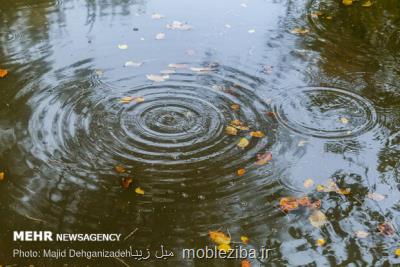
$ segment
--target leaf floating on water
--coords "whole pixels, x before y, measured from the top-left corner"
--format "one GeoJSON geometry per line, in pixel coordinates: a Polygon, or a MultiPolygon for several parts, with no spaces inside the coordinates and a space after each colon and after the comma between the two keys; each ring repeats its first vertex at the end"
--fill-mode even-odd
{"type": "MultiPolygon", "coordinates": [[[[115,166],[115,168],[116,172],[121,173],[125,173],[126,171],[125,167],[121,165],[119,165],[115,166]]],[[[131,98],[130,96],[129,98],[131,98]]]]}
{"type": "Polygon", "coordinates": [[[294,34],[304,35],[310,32],[309,31],[308,29],[300,28],[295,28],[291,30],[291,33],[294,34]]]}
{"type": "Polygon", "coordinates": [[[178,21],[174,21],[171,23],[166,25],[166,26],[168,29],[177,30],[189,30],[193,27],[189,25],[189,24],[178,21]]]}
{"type": "Polygon", "coordinates": [[[170,68],[181,69],[189,67],[187,66],[189,65],[185,64],[172,63],[167,66],[170,68]]]}
{"type": "Polygon", "coordinates": [[[124,66],[127,67],[139,67],[144,63],[140,62],[128,61],[126,62],[125,62],[124,66]]]}
{"type": "Polygon", "coordinates": [[[135,188],[135,193],[140,195],[144,195],[145,194],[144,190],[139,187],[135,188]]]}
{"type": "Polygon", "coordinates": [[[224,251],[225,252],[229,252],[227,251],[231,250],[231,246],[228,244],[221,244],[218,246],[218,250],[224,251]]]}
{"type": "Polygon", "coordinates": [[[263,132],[259,131],[252,131],[254,132],[250,132],[250,135],[253,137],[261,138],[265,136],[265,134],[263,132]]]}
{"type": "Polygon", "coordinates": [[[132,178],[128,178],[124,177],[123,179],[122,177],[121,184],[123,188],[129,188],[133,181],[132,178]]]}
{"type": "Polygon", "coordinates": [[[134,100],[136,103],[140,103],[145,101],[146,100],[142,97],[135,97],[134,100]]]}
{"type": "Polygon", "coordinates": [[[314,182],[313,179],[309,178],[305,180],[303,184],[303,185],[305,188],[309,188],[313,186],[314,182]]]}
{"type": "Polygon", "coordinates": [[[230,106],[233,111],[236,111],[240,109],[240,105],[238,104],[233,104],[230,106]]]}
{"type": "Polygon", "coordinates": [[[284,197],[280,199],[280,204],[279,202],[280,208],[281,210],[286,213],[293,210],[298,208],[299,207],[299,203],[298,202],[295,198],[289,197],[284,197]]]}
{"type": "Polygon", "coordinates": [[[164,18],[165,16],[159,13],[153,13],[151,16],[152,19],[157,20],[164,18]]]}
{"type": "Polygon", "coordinates": [[[349,119],[348,119],[345,117],[341,117],[340,119],[341,123],[346,124],[350,123],[349,122],[349,119]]]}
{"type": "Polygon", "coordinates": [[[357,232],[355,233],[358,238],[366,238],[369,234],[370,233],[360,230],[359,231],[355,231],[357,232]]]}
{"type": "Polygon", "coordinates": [[[342,0],[342,3],[347,6],[352,5],[353,4],[353,0],[342,0]]]}
{"type": "Polygon", "coordinates": [[[237,170],[237,175],[239,176],[243,176],[245,174],[246,170],[244,168],[240,168],[242,169],[237,170]]]}
{"type": "Polygon", "coordinates": [[[312,214],[310,215],[309,220],[310,222],[314,227],[318,228],[322,226],[327,223],[327,219],[325,214],[322,211],[318,210],[314,210],[312,214]]]}
{"type": "Polygon", "coordinates": [[[379,224],[377,228],[379,232],[385,235],[393,235],[395,232],[394,228],[392,224],[388,222],[383,222],[385,223],[379,224]]]}
{"type": "Polygon", "coordinates": [[[322,246],[325,245],[326,241],[323,239],[318,239],[316,243],[318,246],[322,246]]]}
{"type": "Polygon", "coordinates": [[[369,1],[367,1],[361,5],[364,7],[370,7],[374,4],[372,2],[368,0],[369,1]]]}
{"type": "Polygon", "coordinates": [[[400,248],[396,248],[398,249],[395,249],[395,255],[400,257],[400,248]]]}
{"type": "Polygon", "coordinates": [[[212,69],[209,67],[191,67],[190,69],[195,72],[199,72],[204,73],[210,72],[212,69]]]}
{"type": "Polygon", "coordinates": [[[230,124],[231,124],[231,126],[237,129],[242,130],[249,130],[249,127],[245,126],[241,121],[236,119],[237,120],[232,120],[230,124]]]}
{"type": "Polygon", "coordinates": [[[236,136],[237,134],[237,129],[231,126],[227,126],[225,129],[226,134],[231,135],[232,135],[236,136]]]}
{"type": "Polygon", "coordinates": [[[146,75],[147,79],[155,82],[162,82],[166,80],[167,79],[169,79],[169,75],[162,75],[148,74],[150,75],[146,75]]]}
{"type": "Polygon", "coordinates": [[[375,192],[373,193],[368,193],[367,197],[373,200],[377,201],[381,201],[385,199],[385,196],[381,194],[375,192]]]}
{"type": "Polygon", "coordinates": [[[261,154],[257,154],[257,159],[255,163],[257,165],[264,165],[271,161],[272,159],[272,153],[270,152],[266,152],[268,153],[261,154]]]}
{"type": "Polygon", "coordinates": [[[220,231],[209,231],[209,236],[211,240],[215,243],[219,245],[224,244],[229,245],[231,242],[231,237],[228,236],[224,233],[220,231]]]}
{"type": "Polygon", "coordinates": [[[256,30],[254,29],[249,29],[248,32],[250,34],[252,34],[256,32],[256,30]]]}
{"type": "Polygon", "coordinates": [[[243,149],[246,148],[249,144],[249,140],[245,138],[241,138],[237,145],[238,147],[243,149]]]}
{"type": "Polygon", "coordinates": [[[5,178],[5,173],[4,172],[0,172],[0,181],[3,181],[5,178]]]}
{"type": "Polygon", "coordinates": [[[126,97],[121,98],[119,102],[122,103],[127,104],[125,103],[129,103],[134,99],[132,97],[128,96],[126,97]]]}
{"type": "Polygon", "coordinates": [[[248,244],[249,242],[249,238],[246,236],[241,236],[240,238],[243,244],[248,244]]]}
{"type": "Polygon", "coordinates": [[[8,70],[4,69],[0,69],[0,78],[2,78],[8,75],[8,70]]]}
{"type": "Polygon", "coordinates": [[[128,45],[126,44],[119,44],[118,47],[119,49],[124,50],[128,49],[128,45]]]}
{"type": "Polygon", "coordinates": [[[165,33],[159,33],[157,34],[156,34],[155,38],[156,40],[160,40],[165,39],[165,33]]]}
{"type": "Polygon", "coordinates": [[[241,267],[251,267],[251,265],[249,261],[247,260],[242,260],[241,265],[241,267]]]}
{"type": "Polygon", "coordinates": [[[317,188],[316,188],[318,192],[327,192],[325,193],[331,192],[335,192],[342,195],[347,195],[351,193],[351,189],[349,188],[339,188],[337,184],[334,181],[330,180],[327,184],[326,186],[322,185],[317,185],[317,188]]]}

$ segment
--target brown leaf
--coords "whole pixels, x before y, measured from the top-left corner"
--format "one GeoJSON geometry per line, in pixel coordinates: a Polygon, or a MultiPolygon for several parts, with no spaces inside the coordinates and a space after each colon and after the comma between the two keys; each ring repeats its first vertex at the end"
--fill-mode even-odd
{"type": "Polygon", "coordinates": [[[133,181],[132,178],[124,178],[126,177],[122,178],[121,183],[122,187],[125,188],[129,188],[133,181]]]}
{"type": "Polygon", "coordinates": [[[385,235],[393,235],[395,232],[393,225],[389,222],[385,222],[381,224],[377,226],[377,228],[379,232],[385,235]]]}
{"type": "Polygon", "coordinates": [[[264,165],[268,163],[268,162],[272,160],[272,153],[270,152],[266,152],[268,153],[261,154],[257,154],[257,159],[255,163],[257,165],[264,165]]]}
{"type": "Polygon", "coordinates": [[[286,213],[293,210],[298,208],[299,206],[298,202],[295,198],[289,197],[284,197],[280,199],[280,209],[284,212],[286,213]]]}

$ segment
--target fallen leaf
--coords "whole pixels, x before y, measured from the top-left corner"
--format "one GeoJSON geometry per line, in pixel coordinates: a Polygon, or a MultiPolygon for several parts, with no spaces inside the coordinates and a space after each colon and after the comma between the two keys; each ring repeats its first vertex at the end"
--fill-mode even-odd
{"type": "Polygon", "coordinates": [[[186,64],[182,64],[172,63],[168,65],[169,68],[173,68],[178,69],[186,68],[189,66],[186,64]]]}
{"type": "Polygon", "coordinates": [[[314,210],[312,214],[310,215],[309,220],[310,222],[313,226],[318,228],[322,226],[327,223],[327,219],[325,214],[322,211],[318,210],[314,210]]]}
{"type": "Polygon", "coordinates": [[[323,239],[318,239],[316,243],[317,243],[318,246],[321,246],[325,245],[326,241],[323,239]]]}
{"type": "Polygon", "coordinates": [[[324,186],[319,184],[319,186],[318,184],[316,188],[318,192],[322,192],[326,189],[325,188],[324,186]]]}
{"type": "Polygon", "coordinates": [[[246,170],[243,168],[237,170],[237,175],[239,176],[243,176],[245,174],[246,170]]]}
{"type": "Polygon", "coordinates": [[[6,76],[7,76],[8,72],[8,70],[4,69],[0,69],[0,78],[2,78],[6,76]]]}
{"type": "Polygon", "coordinates": [[[268,116],[272,118],[276,118],[276,113],[274,112],[269,111],[268,113],[267,111],[267,116],[268,116]]]}
{"type": "Polygon", "coordinates": [[[222,251],[227,252],[230,250],[231,250],[231,246],[228,244],[220,244],[218,247],[218,249],[222,251]]]}
{"type": "Polygon", "coordinates": [[[101,76],[105,73],[101,70],[97,69],[98,70],[95,70],[96,75],[101,76]]]}
{"type": "Polygon", "coordinates": [[[119,165],[115,166],[115,168],[116,172],[121,173],[127,172],[126,171],[125,167],[121,165],[119,165]]]}
{"type": "Polygon", "coordinates": [[[133,181],[132,178],[128,178],[124,177],[123,179],[122,177],[121,184],[123,188],[129,188],[133,181]]]}
{"type": "Polygon", "coordinates": [[[220,231],[209,231],[209,233],[208,233],[211,240],[215,243],[219,245],[224,244],[225,244],[229,245],[231,241],[231,237],[228,236],[224,233],[220,231]]]}
{"type": "Polygon", "coordinates": [[[330,20],[334,17],[330,16],[326,16],[325,18],[329,20],[330,20]]]}
{"type": "Polygon", "coordinates": [[[268,163],[268,162],[272,160],[272,153],[270,152],[266,152],[268,153],[261,154],[257,154],[257,159],[255,163],[257,165],[264,165],[268,163]]]}
{"type": "Polygon", "coordinates": [[[128,49],[128,45],[126,44],[120,44],[119,43],[118,48],[122,50],[128,49]]]}
{"type": "Polygon", "coordinates": [[[169,79],[169,75],[160,75],[148,74],[150,75],[146,75],[147,79],[155,82],[162,82],[166,80],[167,79],[169,79]]]}
{"type": "Polygon", "coordinates": [[[309,33],[309,30],[307,29],[299,28],[295,28],[291,30],[292,35],[293,34],[297,34],[302,35],[309,33]]]}
{"type": "Polygon", "coordinates": [[[189,30],[193,27],[189,25],[189,24],[178,21],[174,21],[171,23],[166,25],[166,26],[168,29],[177,30],[189,30]]]}
{"type": "Polygon", "coordinates": [[[349,188],[338,188],[335,192],[341,195],[347,195],[351,193],[351,189],[349,188]]]}
{"type": "Polygon", "coordinates": [[[5,178],[5,173],[4,172],[0,172],[0,181],[3,181],[5,178]]]}
{"type": "Polygon", "coordinates": [[[161,40],[165,38],[165,33],[158,33],[157,35],[156,33],[155,39],[157,40],[161,40]]]}
{"type": "Polygon", "coordinates": [[[212,70],[210,67],[191,67],[190,69],[195,72],[208,72],[212,70]]]}
{"type": "Polygon", "coordinates": [[[373,200],[377,201],[381,201],[385,199],[385,196],[375,192],[373,193],[368,193],[367,197],[373,200]]]}
{"type": "Polygon", "coordinates": [[[236,120],[233,120],[230,122],[231,126],[237,129],[243,130],[247,130],[249,129],[248,127],[244,125],[244,123],[239,120],[235,119],[236,120]]]}
{"type": "Polygon", "coordinates": [[[249,133],[251,134],[250,135],[253,137],[261,138],[265,136],[265,134],[263,132],[259,131],[253,131],[249,133]]]}
{"type": "Polygon", "coordinates": [[[342,0],[342,3],[347,6],[352,5],[353,4],[353,0],[342,0]]]}
{"type": "Polygon", "coordinates": [[[256,32],[256,30],[254,29],[250,29],[249,28],[248,33],[252,34],[256,32]]]}
{"type": "Polygon", "coordinates": [[[132,97],[128,96],[126,97],[121,98],[119,102],[122,103],[129,103],[134,99],[132,97]]]}
{"type": "Polygon", "coordinates": [[[305,206],[307,207],[311,205],[311,203],[310,199],[306,196],[303,197],[297,200],[298,204],[301,206],[305,206]]]}
{"type": "Polygon", "coordinates": [[[139,67],[144,63],[140,62],[128,61],[126,62],[125,62],[124,66],[127,67],[139,67]]]}
{"type": "Polygon", "coordinates": [[[340,119],[341,123],[346,124],[350,123],[349,122],[349,119],[348,119],[345,117],[341,117],[340,119]]]}
{"type": "Polygon", "coordinates": [[[174,70],[166,69],[168,70],[163,70],[159,72],[162,74],[169,74],[167,75],[172,74],[176,73],[176,71],[174,70]]]}
{"type": "Polygon", "coordinates": [[[396,248],[398,249],[395,249],[395,255],[400,257],[400,248],[396,248]]]}
{"type": "Polygon", "coordinates": [[[249,242],[249,238],[246,236],[241,236],[240,238],[243,244],[248,244],[249,242]]]}
{"type": "Polygon", "coordinates": [[[225,129],[226,134],[231,135],[235,135],[233,136],[237,135],[237,129],[231,126],[227,126],[225,129]]]}
{"type": "Polygon", "coordinates": [[[236,111],[240,109],[240,105],[238,104],[233,104],[230,106],[233,111],[236,111]]]}
{"type": "Polygon", "coordinates": [[[368,0],[369,1],[367,1],[361,5],[364,7],[370,7],[374,4],[372,2],[368,0]]]}
{"type": "Polygon", "coordinates": [[[242,260],[241,265],[241,267],[251,267],[251,265],[249,261],[247,260],[242,260]]]}
{"type": "Polygon", "coordinates": [[[387,235],[392,235],[396,232],[395,231],[391,223],[387,222],[383,222],[385,223],[379,224],[377,228],[380,233],[387,235]]]}
{"type": "Polygon", "coordinates": [[[243,149],[249,145],[249,140],[245,138],[241,138],[237,145],[238,147],[243,149]]]}
{"type": "Polygon", "coordinates": [[[151,16],[151,18],[157,20],[165,17],[165,16],[159,13],[153,13],[151,16]]]}
{"type": "Polygon", "coordinates": [[[317,18],[323,14],[323,13],[318,11],[316,12],[312,12],[311,15],[312,18],[317,18]]]}
{"type": "Polygon", "coordinates": [[[144,195],[145,191],[144,193],[144,190],[139,187],[138,186],[135,190],[135,193],[140,195],[144,195]]]}
{"type": "Polygon", "coordinates": [[[303,185],[305,188],[309,188],[313,186],[314,182],[313,179],[309,178],[305,180],[303,184],[303,185]]]}
{"type": "Polygon", "coordinates": [[[355,232],[355,233],[358,238],[366,238],[369,234],[370,233],[360,230],[358,231],[355,232]]]}
{"type": "Polygon", "coordinates": [[[146,100],[142,97],[135,97],[134,100],[136,103],[140,103],[145,101],[146,100]]]}
{"type": "Polygon", "coordinates": [[[295,198],[289,197],[284,197],[280,199],[280,209],[284,212],[286,213],[293,210],[298,208],[299,206],[298,202],[295,198]]]}

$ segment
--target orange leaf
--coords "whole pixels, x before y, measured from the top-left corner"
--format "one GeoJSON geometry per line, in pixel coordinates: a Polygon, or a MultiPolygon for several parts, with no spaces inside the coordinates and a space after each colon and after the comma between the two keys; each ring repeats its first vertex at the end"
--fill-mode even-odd
{"type": "Polygon", "coordinates": [[[272,153],[270,152],[269,152],[262,154],[258,154],[257,157],[257,161],[254,163],[257,165],[264,165],[268,163],[268,162],[272,160],[272,153]]]}
{"type": "Polygon", "coordinates": [[[212,241],[219,245],[220,245],[224,244],[229,245],[231,241],[231,238],[222,232],[220,231],[209,231],[209,236],[212,241]]]}
{"type": "Polygon", "coordinates": [[[240,168],[242,169],[237,170],[237,175],[240,176],[244,175],[246,171],[244,168],[240,168]]]}
{"type": "Polygon", "coordinates": [[[249,242],[249,238],[246,236],[241,236],[240,238],[243,244],[248,244],[249,242]]]}
{"type": "Polygon", "coordinates": [[[132,178],[122,178],[121,183],[122,187],[125,188],[129,188],[133,181],[132,178]]]}
{"type": "Polygon", "coordinates": [[[119,165],[115,166],[115,168],[116,172],[121,173],[122,173],[126,172],[125,168],[121,165],[119,165]]]}
{"type": "Polygon", "coordinates": [[[238,104],[232,104],[231,107],[232,110],[235,111],[239,110],[240,109],[240,105],[238,104]]]}
{"type": "Polygon", "coordinates": [[[311,203],[308,197],[306,196],[303,197],[297,200],[298,204],[301,206],[310,206],[311,204],[311,203]]]}
{"type": "Polygon", "coordinates": [[[0,69],[0,78],[1,78],[5,77],[8,73],[8,70],[4,69],[0,69]]]}
{"type": "Polygon", "coordinates": [[[251,265],[249,261],[247,260],[242,260],[241,265],[241,267],[251,267],[251,265]]]}
{"type": "Polygon", "coordinates": [[[282,211],[287,212],[291,211],[292,210],[297,209],[299,205],[298,206],[298,201],[296,199],[289,197],[285,197],[280,199],[280,207],[282,211]]]}
{"type": "Polygon", "coordinates": [[[256,137],[260,138],[265,136],[263,132],[259,131],[253,131],[255,132],[250,132],[250,134],[252,137],[256,137]]]}
{"type": "Polygon", "coordinates": [[[4,180],[5,178],[5,173],[4,172],[0,172],[0,181],[4,180]]]}

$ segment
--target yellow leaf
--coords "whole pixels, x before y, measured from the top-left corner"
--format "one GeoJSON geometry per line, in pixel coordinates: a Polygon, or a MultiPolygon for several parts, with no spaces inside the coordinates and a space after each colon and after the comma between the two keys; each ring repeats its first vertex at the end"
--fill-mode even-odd
{"type": "Polygon", "coordinates": [[[124,173],[126,171],[124,166],[120,165],[119,165],[115,166],[115,168],[116,172],[120,173],[124,173]]]}
{"type": "Polygon", "coordinates": [[[334,17],[331,16],[327,16],[326,19],[330,20],[334,17]]]}
{"type": "Polygon", "coordinates": [[[318,239],[316,243],[317,243],[318,246],[322,246],[327,242],[323,239],[318,239]]]}
{"type": "Polygon", "coordinates": [[[209,236],[212,241],[217,244],[220,245],[224,244],[229,245],[231,241],[231,238],[222,232],[220,231],[209,231],[209,236]]]}
{"type": "Polygon", "coordinates": [[[5,178],[5,173],[4,172],[0,172],[0,181],[4,180],[5,178]]]}
{"type": "Polygon", "coordinates": [[[239,110],[240,109],[240,105],[238,104],[232,104],[231,107],[232,110],[235,111],[239,110]]]}
{"type": "Polygon", "coordinates": [[[309,220],[310,222],[313,226],[318,228],[322,226],[326,223],[327,223],[327,219],[325,214],[319,210],[314,210],[312,214],[310,215],[309,220]]]}
{"type": "Polygon", "coordinates": [[[248,139],[244,138],[241,138],[238,144],[237,145],[238,147],[243,149],[249,145],[249,143],[248,139]]]}
{"type": "Polygon", "coordinates": [[[309,188],[313,186],[314,182],[311,178],[309,178],[305,180],[303,184],[305,188],[309,188]]]}
{"type": "Polygon", "coordinates": [[[0,78],[1,78],[5,77],[8,73],[8,70],[4,69],[0,69],[0,78]]]}
{"type": "Polygon", "coordinates": [[[322,192],[325,191],[325,187],[324,186],[319,184],[318,186],[317,184],[317,190],[318,192],[322,192]]]}
{"type": "Polygon", "coordinates": [[[140,103],[145,101],[146,100],[142,97],[138,97],[134,98],[134,100],[136,103],[140,103]]]}
{"type": "Polygon", "coordinates": [[[240,176],[244,175],[246,171],[243,167],[242,169],[237,170],[237,175],[240,176]]]}
{"type": "Polygon", "coordinates": [[[358,231],[356,231],[356,236],[359,238],[366,238],[369,234],[370,233],[360,230],[358,231]]]}
{"type": "Polygon", "coordinates": [[[121,98],[119,102],[122,103],[130,103],[132,101],[132,97],[128,96],[129,97],[125,97],[121,98]]]}
{"type": "Polygon", "coordinates": [[[226,134],[231,135],[237,135],[237,129],[231,126],[227,126],[225,129],[226,134]]]}
{"type": "Polygon", "coordinates": [[[368,7],[372,6],[373,3],[372,2],[368,0],[369,1],[367,1],[361,5],[364,7],[368,7]]]}
{"type": "Polygon", "coordinates": [[[353,0],[342,0],[342,3],[347,6],[352,5],[353,4],[353,0]]]}
{"type": "Polygon", "coordinates": [[[227,252],[230,250],[231,250],[231,246],[228,244],[220,244],[218,247],[219,250],[227,252]]]}
{"type": "Polygon", "coordinates": [[[395,255],[400,257],[400,248],[397,248],[395,251],[395,255]]]}
{"type": "Polygon", "coordinates": [[[309,30],[307,29],[297,28],[295,28],[291,30],[291,33],[296,34],[303,35],[309,33],[309,30]]]}
{"type": "Polygon", "coordinates": [[[246,236],[241,236],[240,238],[243,244],[248,244],[249,242],[249,238],[246,236]]]}
{"type": "Polygon", "coordinates": [[[350,123],[349,122],[349,119],[348,119],[345,117],[341,117],[340,119],[341,123],[346,124],[350,123]]]}
{"type": "Polygon", "coordinates": [[[250,134],[253,138],[254,137],[260,138],[265,136],[263,132],[259,131],[253,131],[255,132],[250,132],[250,134]]]}
{"type": "Polygon", "coordinates": [[[351,189],[349,188],[338,188],[335,192],[342,195],[347,195],[351,193],[351,189]]]}
{"type": "Polygon", "coordinates": [[[145,191],[144,193],[144,190],[139,187],[138,186],[135,190],[135,194],[136,193],[140,195],[144,195],[145,191]]]}

